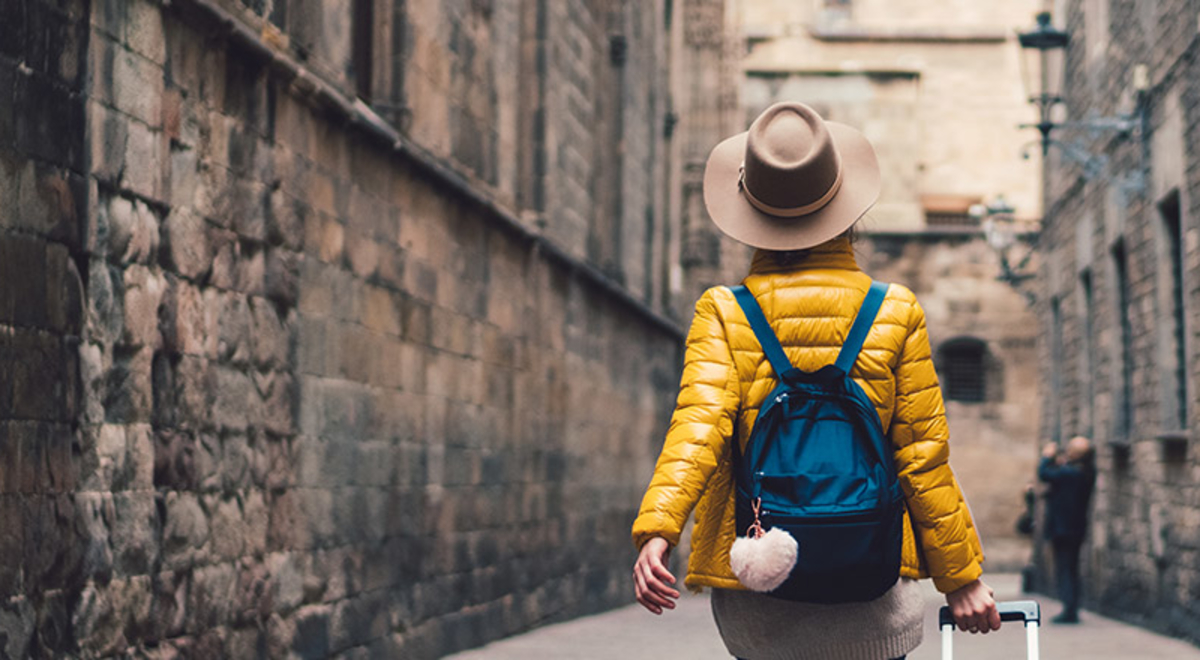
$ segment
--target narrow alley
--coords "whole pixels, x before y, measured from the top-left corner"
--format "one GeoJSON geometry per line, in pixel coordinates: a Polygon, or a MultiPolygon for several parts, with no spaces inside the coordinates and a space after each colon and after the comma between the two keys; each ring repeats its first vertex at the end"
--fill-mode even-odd
{"type": "MultiPolygon", "coordinates": [[[[707,596],[684,595],[677,610],[658,618],[633,605],[606,613],[546,627],[474,650],[450,656],[448,660],[528,660],[539,659],[574,660],[681,658],[692,660],[728,660],[710,613],[707,596]]],[[[1085,611],[1080,625],[1066,626],[1047,623],[1040,631],[1041,657],[1047,660],[1087,659],[1092,660],[1200,660],[1200,649],[1177,640],[1085,611]]],[[[1024,657],[1024,631],[1020,625],[1006,623],[1000,631],[984,636],[955,633],[955,658],[971,660],[1008,660],[1024,657]]],[[[927,608],[925,637],[921,646],[908,656],[908,660],[935,660],[941,657],[936,611],[945,602],[927,580],[927,608]]],[[[1001,574],[989,578],[999,600],[1030,599],[1020,591],[1018,574],[1001,574]]],[[[1032,597],[1042,605],[1043,618],[1047,620],[1059,611],[1057,601],[1038,595],[1032,597]]]]}

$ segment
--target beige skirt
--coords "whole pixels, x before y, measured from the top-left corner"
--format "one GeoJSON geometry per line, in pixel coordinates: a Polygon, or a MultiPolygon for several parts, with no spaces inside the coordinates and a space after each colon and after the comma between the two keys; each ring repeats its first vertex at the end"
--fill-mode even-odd
{"type": "Polygon", "coordinates": [[[903,578],[879,599],[867,602],[825,605],[792,602],[753,592],[718,589],[712,589],[711,605],[715,621],[728,651],[736,657],[751,660],[888,660],[906,655],[922,642],[924,603],[923,591],[915,580],[903,578]]]}

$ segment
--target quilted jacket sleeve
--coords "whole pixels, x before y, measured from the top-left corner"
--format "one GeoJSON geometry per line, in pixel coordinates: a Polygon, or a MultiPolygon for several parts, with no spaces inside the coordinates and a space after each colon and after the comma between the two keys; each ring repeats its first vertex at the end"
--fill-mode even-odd
{"type": "Polygon", "coordinates": [[[633,527],[633,541],[638,548],[653,536],[662,536],[673,546],[677,545],[686,522],[720,460],[732,435],[739,400],[736,389],[736,374],[732,355],[714,295],[717,289],[710,289],[697,303],[694,319],[687,338],[685,362],[677,403],[661,454],[633,527]]]}
{"type": "Polygon", "coordinates": [[[918,543],[930,575],[939,591],[949,593],[981,576],[982,553],[969,510],[949,464],[948,430],[943,400],[933,363],[923,309],[912,297],[907,336],[896,367],[896,404],[890,435],[896,450],[895,457],[900,481],[906,497],[918,543]]]}

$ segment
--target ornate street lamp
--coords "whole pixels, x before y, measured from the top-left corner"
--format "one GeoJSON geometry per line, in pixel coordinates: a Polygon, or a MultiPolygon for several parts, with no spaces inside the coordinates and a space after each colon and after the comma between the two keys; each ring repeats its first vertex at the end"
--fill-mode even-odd
{"type": "Polygon", "coordinates": [[[1052,132],[1061,128],[1083,128],[1095,134],[1101,131],[1115,131],[1127,139],[1136,129],[1144,136],[1145,111],[1144,94],[1149,85],[1146,66],[1138,65],[1132,71],[1132,84],[1136,105],[1132,113],[1110,117],[1095,117],[1074,121],[1055,121],[1055,109],[1065,105],[1064,94],[1066,51],[1070,41],[1070,34],[1053,26],[1049,11],[1036,15],[1036,25],[1031,31],[1018,33],[1018,40],[1023,51],[1022,66],[1029,102],[1039,109],[1038,123],[1020,125],[1021,128],[1035,128],[1041,133],[1040,144],[1044,156],[1049,153],[1050,147],[1057,147],[1068,157],[1083,166],[1085,178],[1092,179],[1103,173],[1107,160],[1103,155],[1093,155],[1083,146],[1052,137],[1052,132]]]}
{"type": "Polygon", "coordinates": [[[1027,281],[1037,276],[1031,265],[1032,258],[1036,251],[1036,244],[1039,235],[1037,229],[1020,223],[1014,215],[1015,209],[1001,196],[997,196],[994,200],[986,204],[973,204],[967,213],[981,223],[986,242],[996,253],[1000,259],[1001,273],[996,277],[1022,294],[1030,305],[1036,302],[1036,295],[1022,285],[1027,281]],[[1014,259],[1013,251],[1019,244],[1023,244],[1023,252],[1018,259],[1014,259]]]}
{"type": "Polygon", "coordinates": [[[1030,103],[1039,109],[1039,122],[1031,126],[1040,130],[1043,155],[1047,154],[1051,143],[1050,133],[1057,125],[1051,116],[1055,106],[1062,101],[1062,87],[1065,69],[1065,50],[1070,40],[1069,34],[1051,25],[1051,13],[1043,12],[1036,16],[1036,27],[1031,31],[1018,34],[1019,44],[1024,51],[1022,59],[1024,81],[1030,103]],[[1037,63],[1031,63],[1029,54],[1037,52],[1037,63]],[[1033,68],[1039,73],[1036,83],[1033,77],[1033,68]]]}

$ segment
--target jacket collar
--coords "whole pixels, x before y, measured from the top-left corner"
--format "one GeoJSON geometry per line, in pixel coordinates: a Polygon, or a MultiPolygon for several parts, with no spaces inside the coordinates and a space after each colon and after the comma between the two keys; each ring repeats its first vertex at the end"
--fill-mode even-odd
{"type": "Polygon", "coordinates": [[[754,252],[750,270],[750,275],[756,275],[815,269],[824,269],[859,270],[849,238],[839,237],[819,245],[793,257],[792,253],[771,251],[758,249],[754,252]]]}

